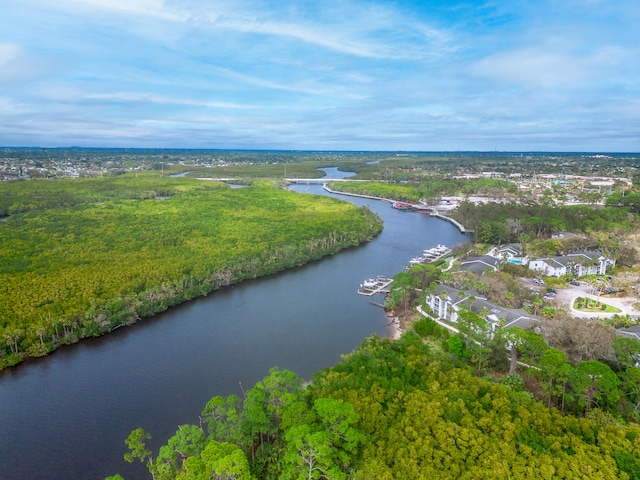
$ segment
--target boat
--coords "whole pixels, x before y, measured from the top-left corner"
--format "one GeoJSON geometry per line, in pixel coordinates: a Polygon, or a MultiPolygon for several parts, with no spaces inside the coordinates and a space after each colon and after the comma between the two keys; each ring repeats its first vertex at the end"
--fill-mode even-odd
{"type": "Polygon", "coordinates": [[[404,211],[415,210],[415,205],[410,203],[397,201],[392,202],[392,207],[396,209],[402,210],[404,211]]]}
{"type": "Polygon", "coordinates": [[[364,282],[360,285],[364,289],[372,290],[376,288],[377,288],[379,283],[377,279],[371,278],[364,280],[364,282]]]}
{"type": "Polygon", "coordinates": [[[415,210],[419,213],[429,214],[433,214],[434,212],[434,208],[422,202],[418,203],[418,204],[414,205],[415,210]]]}
{"type": "Polygon", "coordinates": [[[360,295],[372,296],[378,293],[388,293],[388,290],[384,289],[387,287],[393,282],[393,279],[380,275],[374,278],[369,278],[365,280],[361,285],[360,283],[360,288],[357,293],[360,295]]]}
{"type": "Polygon", "coordinates": [[[450,249],[444,245],[438,244],[434,249],[437,253],[441,255],[446,253],[450,252],[450,249]]]}
{"type": "Polygon", "coordinates": [[[432,262],[451,252],[451,249],[444,245],[438,244],[438,246],[423,250],[422,256],[412,258],[409,263],[410,265],[414,265],[427,262],[432,262]]]}

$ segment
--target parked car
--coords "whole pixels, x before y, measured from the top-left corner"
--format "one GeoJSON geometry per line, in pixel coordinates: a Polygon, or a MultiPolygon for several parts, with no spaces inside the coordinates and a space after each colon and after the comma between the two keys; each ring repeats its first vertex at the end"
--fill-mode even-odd
{"type": "Polygon", "coordinates": [[[576,286],[580,286],[580,282],[576,281],[572,281],[571,280],[570,285],[576,286]]]}

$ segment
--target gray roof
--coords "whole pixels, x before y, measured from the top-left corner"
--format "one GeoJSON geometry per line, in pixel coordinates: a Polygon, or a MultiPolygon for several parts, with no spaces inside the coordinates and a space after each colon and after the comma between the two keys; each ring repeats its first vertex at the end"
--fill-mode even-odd
{"type": "Polygon", "coordinates": [[[438,285],[435,290],[435,296],[439,296],[441,292],[445,292],[453,304],[454,304],[468,297],[468,293],[461,296],[460,293],[464,291],[457,289],[444,285],[438,285]]]}
{"type": "Polygon", "coordinates": [[[571,253],[565,256],[554,256],[538,258],[534,261],[544,261],[549,265],[556,268],[561,265],[567,267],[579,264],[583,265],[599,259],[604,256],[602,252],[590,250],[592,251],[583,251],[571,253]]]}
{"type": "Polygon", "coordinates": [[[489,312],[487,320],[493,323],[497,323],[500,319],[504,319],[504,326],[507,327],[519,326],[524,328],[529,322],[533,320],[529,313],[522,309],[511,309],[497,305],[480,296],[474,291],[467,292],[443,285],[438,285],[435,291],[435,295],[439,295],[444,290],[454,305],[464,301],[471,296],[475,296],[475,302],[469,307],[473,312],[477,314],[484,308],[489,312]]]}
{"type": "Polygon", "coordinates": [[[618,330],[620,333],[625,335],[636,339],[640,341],[640,325],[635,325],[630,327],[624,328],[618,330]]]}
{"type": "Polygon", "coordinates": [[[591,250],[592,251],[582,251],[571,253],[567,256],[573,257],[580,256],[584,257],[589,260],[595,260],[600,258],[603,257],[603,253],[599,251],[595,251],[591,250]]]}
{"type": "Polygon", "coordinates": [[[533,319],[529,315],[529,313],[522,309],[511,309],[494,304],[483,298],[480,298],[471,306],[471,310],[477,313],[483,308],[486,307],[489,313],[487,320],[496,323],[502,319],[504,320],[504,327],[518,326],[523,327],[533,319]]]}
{"type": "Polygon", "coordinates": [[[479,257],[469,257],[461,262],[461,268],[465,270],[471,271],[475,273],[481,274],[489,269],[493,270],[497,270],[497,266],[500,262],[500,260],[494,257],[487,255],[479,257]]]}
{"type": "Polygon", "coordinates": [[[576,263],[576,259],[565,256],[553,256],[549,257],[538,258],[534,261],[543,261],[552,267],[557,268],[562,267],[560,266],[567,267],[570,262],[576,263]]]}
{"type": "Polygon", "coordinates": [[[504,245],[497,250],[498,253],[509,251],[513,254],[517,256],[518,256],[522,255],[522,251],[520,245],[516,244],[506,244],[508,245],[504,245]]]}

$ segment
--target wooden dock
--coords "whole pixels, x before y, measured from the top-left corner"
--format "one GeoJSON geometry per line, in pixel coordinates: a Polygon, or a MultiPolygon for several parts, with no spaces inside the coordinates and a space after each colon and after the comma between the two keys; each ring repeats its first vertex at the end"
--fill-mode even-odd
{"type": "Polygon", "coordinates": [[[378,276],[380,277],[376,277],[374,284],[365,286],[365,284],[361,284],[360,289],[356,292],[360,295],[368,296],[372,296],[379,293],[389,293],[388,287],[394,280],[389,278],[378,276]]]}

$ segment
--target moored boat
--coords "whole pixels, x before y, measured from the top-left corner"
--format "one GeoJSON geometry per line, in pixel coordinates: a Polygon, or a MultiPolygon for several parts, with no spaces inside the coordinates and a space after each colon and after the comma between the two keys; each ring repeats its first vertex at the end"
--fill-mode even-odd
{"type": "Polygon", "coordinates": [[[364,281],[361,285],[362,288],[371,290],[376,288],[378,286],[378,282],[376,279],[370,278],[365,280],[364,281]]]}

